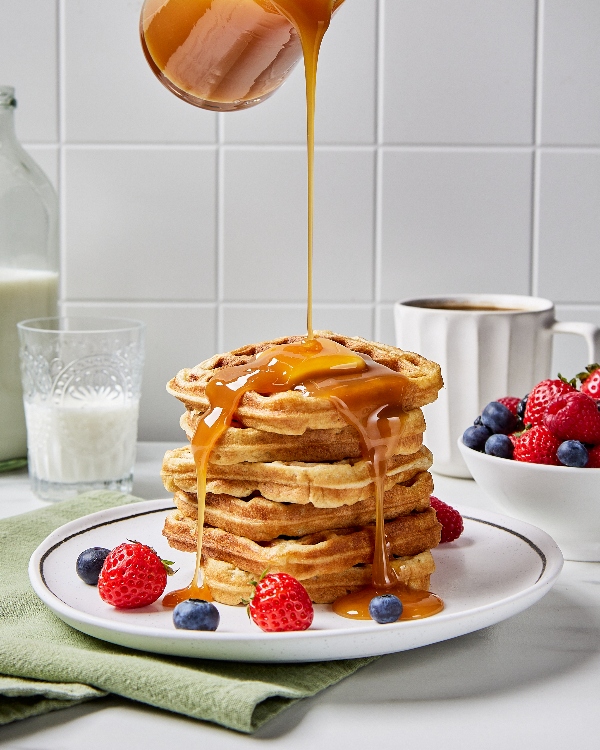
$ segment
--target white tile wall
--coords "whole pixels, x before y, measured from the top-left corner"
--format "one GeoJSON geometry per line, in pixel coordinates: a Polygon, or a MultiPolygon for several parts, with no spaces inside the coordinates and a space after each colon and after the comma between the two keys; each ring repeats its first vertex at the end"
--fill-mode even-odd
{"type": "Polygon", "coordinates": [[[527,294],[529,290],[531,219],[531,152],[505,149],[427,150],[394,151],[386,149],[382,152],[381,235],[381,266],[380,287],[381,299],[390,302],[403,298],[445,293],[449,288],[461,292],[512,293],[527,294]]]}
{"type": "Polygon", "coordinates": [[[541,176],[539,214],[539,294],[553,299],[558,302],[598,302],[600,295],[600,149],[593,152],[563,148],[559,150],[545,149],[540,158],[541,176]]]}
{"type": "MultiPolygon", "coordinates": [[[[315,325],[394,342],[392,302],[402,296],[474,290],[541,294],[557,300],[560,319],[600,320],[600,1],[591,0],[345,0],[324,42],[318,91],[315,256],[315,325]]],[[[164,393],[164,383],[182,366],[192,365],[218,350],[304,328],[306,226],[303,77],[300,67],[273,98],[253,110],[217,116],[182,103],[155,80],[141,53],[137,27],[141,0],[106,0],[98,6],[83,0],[2,0],[0,7],[0,82],[17,86],[17,134],[58,187],[61,201],[64,306],[67,311],[107,313],[141,318],[148,324],[148,351],[140,427],[141,438],[179,440],[178,405],[164,393]]],[[[569,375],[580,370],[586,356],[583,344],[571,335],[556,339],[554,367],[569,375]]]]}
{"type": "Polygon", "coordinates": [[[436,0],[389,0],[385,5],[384,28],[384,99],[383,124],[385,143],[441,144],[531,144],[533,136],[533,101],[535,66],[535,0],[453,0],[447,3],[436,0]]]}
{"type": "Polygon", "coordinates": [[[541,135],[543,144],[582,145],[597,146],[600,141],[600,87],[598,83],[598,73],[600,67],[600,4],[595,0],[546,0],[543,9],[543,58],[541,135]]]}
{"type": "Polygon", "coordinates": [[[18,104],[19,134],[23,141],[34,141],[40,143],[49,143],[58,141],[59,127],[58,113],[59,109],[58,26],[57,22],[58,0],[2,0],[0,7],[0,79],[3,85],[13,85],[16,90],[18,104]]]}
{"type": "Polygon", "coordinates": [[[216,267],[215,150],[113,147],[66,147],[64,151],[63,202],[65,266],[63,275],[66,300],[214,300],[216,267]]]}

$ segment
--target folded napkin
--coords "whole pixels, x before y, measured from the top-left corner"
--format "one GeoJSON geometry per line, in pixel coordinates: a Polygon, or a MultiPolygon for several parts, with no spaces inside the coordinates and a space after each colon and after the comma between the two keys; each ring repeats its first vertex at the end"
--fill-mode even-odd
{"type": "Polygon", "coordinates": [[[102,491],[89,493],[36,511],[0,521],[0,724],[59,709],[111,693],[195,718],[210,721],[243,732],[252,732],[297,700],[312,695],[350,675],[375,658],[301,664],[255,664],[169,657],[137,651],[107,643],[74,630],[57,618],[39,599],[30,587],[27,570],[30,555],[49,533],[61,525],[88,513],[140,500],[120,493],[102,491]]]}

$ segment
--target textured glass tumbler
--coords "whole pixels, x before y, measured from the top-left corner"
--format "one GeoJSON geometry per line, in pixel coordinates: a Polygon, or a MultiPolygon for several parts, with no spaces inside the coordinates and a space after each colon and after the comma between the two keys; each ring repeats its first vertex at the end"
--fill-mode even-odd
{"type": "Polygon", "coordinates": [[[133,320],[89,317],[62,317],[26,320],[18,324],[23,395],[26,420],[29,472],[32,491],[46,502],[64,500],[95,488],[131,492],[136,448],[138,412],[144,357],[144,324],[133,320]]]}

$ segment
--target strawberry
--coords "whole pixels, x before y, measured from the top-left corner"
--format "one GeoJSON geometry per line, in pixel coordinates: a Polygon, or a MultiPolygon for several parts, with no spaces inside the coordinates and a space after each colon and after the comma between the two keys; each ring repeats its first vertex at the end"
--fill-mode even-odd
{"type": "Polygon", "coordinates": [[[577,377],[581,382],[581,392],[585,393],[595,399],[600,399],[600,364],[596,363],[591,365],[586,366],[586,372],[579,373],[577,377]]]}
{"type": "Polygon", "coordinates": [[[430,502],[431,506],[436,511],[437,519],[442,526],[441,538],[440,542],[443,543],[454,541],[461,535],[464,529],[463,521],[459,512],[455,509],[434,496],[430,496],[430,502]]]}
{"type": "Polygon", "coordinates": [[[600,445],[596,445],[588,451],[588,462],[586,468],[600,468],[600,445]]]}
{"type": "Polygon", "coordinates": [[[496,401],[504,405],[510,410],[513,415],[517,416],[517,409],[521,400],[520,398],[516,397],[507,396],[496,399],[496,401]]]}
{"type": "Polygon", "coordinates": [[[308,629],[312,623],[314,615],[313,605],[306,590],[299,581],[285,573],[274,573],[262,577],[255,585],[255,592],[248,606],[249,613],[253,621],[265,632],[298,631],[308,629]]]}
{"type": "Polygon", "coordinates": [[[169,561],[163,561],[151,547],[135,541],[129,541],[114,548],[105,559],[98,581],[98,590],[101,598],[106,602],[120,609],[127,609],[143,607],[156,601],[165,589],[168,575],[172,574],[169,561]]]}
{"type": "Polygon", "coordinates": [[[600,443],[600,414],[596,401],[590,396],[584,393],[576,391],[572,393],[567,393],[551,402],[548,407],[544,419],[544,423],[555,437],[561,440],[577,440],[583,443],[595,444],[600,443]]]}
{"type": "Polygon", "coordinates": [[[528,398],[523,423],[533,425],[542,424],[545,413],[549,403],[559,396],[576,390],[572,384],[560,379],[547,379],[537,384],[530,393],[528,398]]]}
{"type": "Polygon", "coordinates": [[[550,465],[559,465],[560,462],[556,456],[556,452],[561,443],[548,429],[545,425],[536,425],[525,431],[521,435],[514,443],[513,459],[518,461],[550,465]]]}

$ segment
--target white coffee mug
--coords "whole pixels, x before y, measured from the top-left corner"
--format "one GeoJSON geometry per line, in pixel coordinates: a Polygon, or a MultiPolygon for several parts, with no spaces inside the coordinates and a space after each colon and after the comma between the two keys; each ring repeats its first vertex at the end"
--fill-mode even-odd
{"type": "Polygon", "coordinates": [[[556,322],[554,304],[547,299],[524,296],[479,294],[463,294],[405,300],[395,304],[396,345],[405,350],[416,352],[440,364],[445,386],[440,392],[437,401],[424,408],[427,426],[425,439],[434,456],[433,469],[442,474],[459,477],[471,477],[455,442],[488,402],[504,396],[524,396],[538,382],[550,376],[553,333],[573,333],[583,336],[587,342],[589,363],[600,361],[600,329],[588,322],[556,322]]]}

